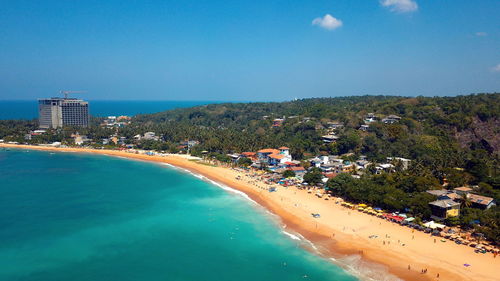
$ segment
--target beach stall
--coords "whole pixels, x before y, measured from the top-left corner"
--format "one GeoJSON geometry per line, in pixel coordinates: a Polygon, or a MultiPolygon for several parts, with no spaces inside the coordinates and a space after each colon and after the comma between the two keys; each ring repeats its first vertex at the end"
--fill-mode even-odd
{"type": "Polygon", "coordinates": [[[413,217],[409,217],[404,220],[409,223],[410,222],[414,221],[416,219],[413,217]]]}
{"type": "Polygon", "coordinates": [[[433,221],[429,221],[431,222],[424,223],[423,225],[428,228],[435,229],[444,229],[445,225],[437,223],[433,221]]]}

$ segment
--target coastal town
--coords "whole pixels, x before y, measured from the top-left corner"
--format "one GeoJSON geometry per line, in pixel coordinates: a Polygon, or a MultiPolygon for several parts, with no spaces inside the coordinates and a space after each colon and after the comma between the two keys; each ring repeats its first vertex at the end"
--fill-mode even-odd
{"type": "MultiPolygon", "coordinates": [[[[279,142],[274,146],[261,146],[254,150],[214,149],[209,146],[210,139],[188,136],[174,140],[167,130],[176,126],[155,128],[146,118],[147,125],[137,116],[109,116],[89,119],[87,101],[70,99],[72,111],[62,115],[62,119],[53,119],[52,110],[65,111],[65,100],[55,99],[53,103],[41,100],[39,126],[14,131],[0,139],[0,149],[34,149],[54,151],[86,152],[168,163],[199,173],[209,179],[239,188],[263,205],[278,204],[270,209],[279,214],[284,223],[296,223],[297,215],[308,231],[318,232],[330,239],[338,253],[353,254],[352,249],[369,261],[373,254],[387,248],[398,254],[419,251],[419,247],[440,257],[456,253],[456,258],[454,270],[484,269],[486,259],[497,260],[499,245],[494,233],[491,215],[497,204],[496,197],[486,195],[489,186],[482,182],[466,181],[460,178],[467,175],[461,167],[447,168],[439,179],[429,175],[429,168],[422,164],[422,160],[408,157],[403,153],[375,154],[373,149],[366,150],[366,154],[355,148],[358,136],[367,140],[387,129],[396,130],[407,127],[408,120],[394,114],[360,113],[360,123],[299,115],[264,115],[253,121],[259,124],[255,134],[272,134],[293,128],[314,134],[316,152],[302,151],[292,142],[279,142]],[[365,243],[356,247],[353,237],[365,243]],[[74,110],[75,104],[81,106],[80,110],[74,110]],[[343,244],[341,240],[350,241],[349,245],[343,244]],[[51,108],[44,108],[49,103],[51,108]]],[[[403,264],[395,257],[393,261],[408,272],[398,272],[399,276],[416,274],[442,280],[454,280],[440,263],[445,259],[432,260],[430,264],[413,261],[403,264]]],[[[225,133],[228,128],[220,127],[218,132],[225,133]]]]}
{"type": "Polygon", "coordinates": [[[0,281],[253,281],[500,281],[500,44],[500,1],[434,1],[412,0],[328,1],[40,1],[2,1],[0,61],[0,281]]]}
{"type": "MultiPolygon", "coordinates": [[[[365,173],[381,174],[386,173],[393,173],[397,170],[407,170],[411,164],[411,160],[399,157],[387,157],[385,162],[379,163],[367,161],[365,156],[361,156],[357,159],[352,159],[353,154],[337,155],[320,155],[304,160],[298,161],[293,159],[290,153],[290,148],[283,146],[276,148],[266,148],[253,152],[245,152],[222,155],[212,155],[207,151],[202,151],[202,157],[190,156],[192,160],[233,169],[243,173],[254,181],[263,189],[269,192],[277,192],[282,188],[295,188],[304,190],[321,200],[330,200],[343,207],[393,222],[402,226],[426,233],[442,242],[450,241],[457,244],[467,246],[476,253],[485,254],[490,253],[495,257],[500,251],[495,241],[488,241],[481,233],[475,233],[473,229],[465,230],[455,226],[447,225],[443,222],[460,217],[461,206],[484,210],[496,205],[494,198],[479,195],[473,190],[478,187],[466,186],[447,189],[446,179],[441,189],[431,189],[424,191],[437,199],[428,203],[431,213],[430,220],[422,220],[404,212],[389,212],[377,206],[368,205],[362,202],[349,202],[340,197],[336,197],[329,186],[328,181],[342,174],[355,178],[359,178],[365,173]]],[[[73,147],[105,149],[104,145],[112,144],[117,145],[114,149],[128,153],[152,156],[166,157],[172,154],[164,151],[147,150],[134,148],[143,141],[151,141],[162,142],[161,137],[152,132],[135,135],[132,144],[126,142],[127,138],[116,135],[96,141],[76,132],[70,136],[74,139],[72,144],[63,144],[59,142],[37,145],[43,147],[66,148],[73,147]]],[[[119,127],[126,126],[130,121],[130,117],[124,116],[108,116],[101,126],[112,127],[119,127]]],[[[188,151],[200,143],[195,140],[186,140],[178,144],[179,153],[189,156],[188,151]]],[[[46,130],[35,130],[26,135],[26,140],[30,140],[32,136],[44,134],[46,130]]],[[[335,131],[330,131],[328,136],[324,136],[325,142],[335,142],[335,131]]],[[[313,218],[322,215],[313,213],[313,218]]],[[[334,128],[338,128],[340,124],[333,124],[334,128]]],[[[7,144],[19,144],[16,142],[7,142],[7,144]]],[[[403,208],[410,211],[409,205],[403,208]]],[[[367,123],[374,122],[372,118],[367,123]]],[[[393,116],[391,120],[397,120],[393,116]]]]}

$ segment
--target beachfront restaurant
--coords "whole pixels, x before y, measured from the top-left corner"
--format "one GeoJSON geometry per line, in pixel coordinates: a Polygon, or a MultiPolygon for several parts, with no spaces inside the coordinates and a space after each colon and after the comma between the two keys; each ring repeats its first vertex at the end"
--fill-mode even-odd
{"type": "Polygon", "coordinates": [[[443,220],[450,217],[455,217],[459,216],[460,204],[450,199],[447,199],[443,200],[437,200],[429,203],[429,204],[431,208],[432,215],[431,217],[436,220],[443,220]]]}

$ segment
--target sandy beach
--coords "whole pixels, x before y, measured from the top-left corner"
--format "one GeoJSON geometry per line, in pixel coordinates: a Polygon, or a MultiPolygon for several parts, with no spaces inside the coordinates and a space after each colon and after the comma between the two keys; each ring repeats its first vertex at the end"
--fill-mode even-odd
{"type": "Polygon", "coordinates": [[[265,184],[257,182],[246,173],[232,169],[202,164],[179,155],[159,156],[151,156],[120,151],[76,148],[62,148],[20,145],[0,144],[1,147],[100,154],[142,160],[166,163],[200,174],[212,180],[242,191],[273,213],[279,216],[286,228],[298,233],[314,243],[322,254],[340,259],[358,254],[364,262],[382,265],[387,271],[403,280],[499,280],[500,272],[500,257],[494,258],[492,254],[475,254],[472,248],[454,243],[450,241],[443,242],[427,234],[407,228],[367,214],[347,209],[334,202],[337,200],[326,200],[318,198],[312,193],[292,187],[277,187],[277,192],[269,192],[261,188],[265,184]],[[321,218],[312,218],[311,213],[321,213],[321,218]],[[428,269],[426,274],[421,273],[421,269],[428,269]],[[469,268],[463,265],[470,264],[469,268]]]}

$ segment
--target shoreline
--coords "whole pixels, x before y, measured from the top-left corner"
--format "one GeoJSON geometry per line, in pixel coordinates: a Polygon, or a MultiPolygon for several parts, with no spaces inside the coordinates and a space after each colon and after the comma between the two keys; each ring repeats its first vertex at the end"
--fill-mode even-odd
{"type": "Polygon", "coordinates": [[[22,145],[0,144],[0,147],[22,149],[96,154],[168,164],[203,176],[208,179],[244,193],[252,200],[277,216],[285,226],[284,230],[289,229],[299,234],[319,248],[319,254],[328,257],[333,257],[337,260],[356,255],[361,257],[361,264],[375,265],[378,269],[384,267],[388,273],[404,280],[497,280],[500,262],[491,255],[475,254],[471,248],[455,244],[449,241],[445,243],[436,243],[430,235],[412,230],[366,214],[344,208],[330,200],[320,199],[302,189],[278,187],[278,192],[269,192],[258,188],[259,183],[252,183],[252,179],[243,173],[227,168],[201,164],[180,155],[152,156],[121,151],[78,148],[62,148],[22,145]],[[321,214],[321,218],[312,218],[312,212],[321,214]],[[419,273],[424,267],[428,270],[427,274],[419,273]],[[367,237],[371,235],[378,235],[374,240],[367,237]],[[464,267],[463,263],[470,263],[472,267],[464,267]]]}

